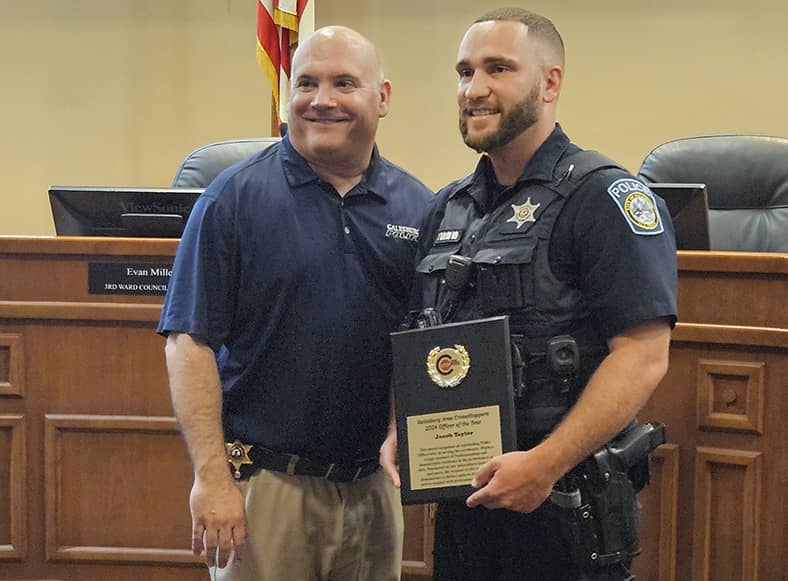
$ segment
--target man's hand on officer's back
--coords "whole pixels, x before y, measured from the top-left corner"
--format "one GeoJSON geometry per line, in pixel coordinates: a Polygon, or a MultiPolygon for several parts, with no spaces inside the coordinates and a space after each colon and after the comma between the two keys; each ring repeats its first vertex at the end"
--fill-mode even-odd
{"type": "Polygon", "coordinates": [[[225,567],[232,554],[234,566],[240,563],[242,548],[246,540],[246,522],[243,496],[237,486],[228,477],[214,481],[196,476],[190,495],[190,506],[192,517],[192,549],[194,554],[200,556],[205,549],[205,560],[208,567],[225,567]]]}

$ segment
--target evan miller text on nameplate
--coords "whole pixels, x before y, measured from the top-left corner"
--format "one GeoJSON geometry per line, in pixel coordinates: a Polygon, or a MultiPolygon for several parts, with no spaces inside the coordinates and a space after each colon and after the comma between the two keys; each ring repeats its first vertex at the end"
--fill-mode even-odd
{"type": "Polygon", "coordinates": [[[88,263],[88,288],[90,294],[156,295],[165,295],[172,272],[172,264],[154,264],[115,262],[88,263]]]}

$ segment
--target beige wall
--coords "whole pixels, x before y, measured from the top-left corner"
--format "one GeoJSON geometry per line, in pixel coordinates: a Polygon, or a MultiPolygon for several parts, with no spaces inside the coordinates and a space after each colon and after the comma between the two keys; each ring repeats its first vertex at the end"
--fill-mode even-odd
{"type": "Polygon", "coordinates": [[[567,48],[567,70],[559,111],[561,125],[580,146],[602,151],[635,172],[652,147],[670,139],[702,133],[749,132],[788,137],[788,38],[784,26],[788,10],[785,0],[754,0],[745,4],[737,0],[576,0],[519,2],[480,0],[374,0],[366,3],[324,0],[318,13],[321,23],[348,23],[370,36],[379,46],[394,88],[392,111],[383,124],[379,142],[384,153],[436,188],[472,169],[475,157],[460,141],[456,119],[454,60],[457,46],[467,25],[485,10],[504,5],[519,5],[549,16],[560,30],[567,48]]]}
{"type": "Polygon", "coordinates": [[[179,161],[191,150],[207,142],[226,138],[270,134],[270,90],[255,59],[255,33],[256,3],[252,0],[1,0],[0,5],[0,59],[2,75],[0,98],[0,148],[4,181],[0,190],[0,234],[49,234],[53,232],[46,189],[51,184],[140,185],[169,185],[179,161]]]}
{"type": "MultiPolygon", "coordinates": [[[[180,159],[194,147],[213,140],[270,133],[270,99],[264,78],[254,59],[255,0],[11,0],[0,2],[0,59],[2,75],[0,144],[5,181],[0,192],[0,234],[50,234],[52,230],[46,194],[48,184],[167,185],[180,159]]],[[[783,29],[788,7],[783,0],[752,0],[745,5],[733,0],[678,1],[615,0],[547,2],[543,0],[521,4],[551,16],[567,43],[568,67],[558,116],[567,132],[582,146],[603,151],[634,171],[653,145],[678,137],[702,133],[743,132],[788,136],[788,64],[788,38],[783,29]]],[[[454,58],[458,42],[469,21],[484,10],[500,4],[484,0],[317,0],[317,25],[341,23],[358,28],[378,44],[394,91],[392,111],[382,124],[379,140],[383,153],[436,188],[470,170],[476,157],[460,143],[456,127],[454,58]]]]}

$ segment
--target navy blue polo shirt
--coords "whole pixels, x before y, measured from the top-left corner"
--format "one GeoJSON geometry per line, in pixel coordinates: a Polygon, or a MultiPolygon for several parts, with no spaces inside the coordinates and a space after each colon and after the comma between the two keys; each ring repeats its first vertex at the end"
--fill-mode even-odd
{"type": "Polygon", "coordinates": [[[216,352],[223,392],[223,421],[225,437],[325,461],[346,461],[375,457],[386,430],[389,413],[390,348],[388,335],[406,313],[421,218],[432,192],[412,176],[380,156],[376,147],[363,180],[342,198],[329,184],[322,182],[285,137],[282,141],[221,173],[199,198],[191,214],[178,249],[158,331],[187,333],[208,344],[216,352]]]}

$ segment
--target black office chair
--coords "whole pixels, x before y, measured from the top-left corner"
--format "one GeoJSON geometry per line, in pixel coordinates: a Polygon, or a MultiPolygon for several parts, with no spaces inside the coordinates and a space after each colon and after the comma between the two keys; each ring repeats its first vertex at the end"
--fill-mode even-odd
{"type": "Polygon", "coordinates": [[[256,153],[279,141],[280,137],[262,137],[222,141],[205,145],[191,152],[181,163],[172,182],[172,187],[185,188],[199,188],[206,187],[223,169],[256,153]]]}
{"type": "Polygon", "coordinates": [[[705,183],[708,191],[711,250],[773,252],[788,252],[788,139],[753,135],[713,135],[693,137],[671,141],[658,146],[647,155],[640,167],[639,177],[647,182],[682,182],[705,183]]]}

